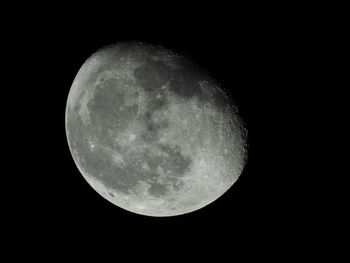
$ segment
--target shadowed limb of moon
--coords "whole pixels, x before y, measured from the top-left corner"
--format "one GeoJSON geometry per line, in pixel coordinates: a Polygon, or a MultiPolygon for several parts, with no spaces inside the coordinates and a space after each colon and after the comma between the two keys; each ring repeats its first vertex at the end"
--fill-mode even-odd
{"type": "Polygon", "coordinates": [[[241,174],[247,158],[247,134],[233,101],[207,73],[188,59],[162,47],[148,45],[131,42],[124,42],[100,50],[91,56],[82,66],[75,78],[68,96],[66,111],[66,131],[69,147],[76,165],[87,182],[101,195],[114,204],[131,212],[152,216],[173,216],[191,212],[201,208],[214,201],[230,188],[241,174]]]}

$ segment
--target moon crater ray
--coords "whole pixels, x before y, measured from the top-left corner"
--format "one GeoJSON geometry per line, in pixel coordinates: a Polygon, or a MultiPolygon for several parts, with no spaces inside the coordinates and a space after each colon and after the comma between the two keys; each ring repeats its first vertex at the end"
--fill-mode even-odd
{"type": "Polygon", "coordinates": [[[67,101],[66,112],[66,132],[69,146],[74,160],[79,170],[88,183],[103,197],[119,207],[135,213],[151,216],[173,216],[191,212],[201,208],[214,201],[230,188],[239,177],[247,159],[247,133],[232,98],[200,67],[188,59],[162,47],[153,46],[131,42],[124,42],[100,50],[91,56],[82,66],[73,82],[67,101]]]}

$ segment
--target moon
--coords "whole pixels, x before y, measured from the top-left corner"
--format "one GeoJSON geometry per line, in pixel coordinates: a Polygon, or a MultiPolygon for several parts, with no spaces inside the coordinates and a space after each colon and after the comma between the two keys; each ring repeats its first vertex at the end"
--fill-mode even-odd
{"type": "Polygon", "coordinates": [[[204,69],[187,57],[164,47],[134,42],[122,42],[100,49],[86,60],[75,77],[67,99],[65,119],[66,134],[69,148],[75,163],[82,175],[94,190],[116,206],[138,214],[159,217],[186,214],[202,208],[211,203],[224,194],[236,181],[242,172],[247,159],[247,131],[231,95],[225,90],[204,69]]]}

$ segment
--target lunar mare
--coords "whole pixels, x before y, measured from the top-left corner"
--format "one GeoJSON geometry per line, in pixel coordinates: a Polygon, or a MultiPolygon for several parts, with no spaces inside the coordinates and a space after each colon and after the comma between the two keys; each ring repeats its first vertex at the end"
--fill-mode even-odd
{"type": "Polygon", "coordinates": [[[204,70],[187,58],[162,47],[130,42],[124,42],[100,50],[91,56],[82,66],[76,76],[69,92],[66,109],[66,133],[70,150],[80,172],[93,189],[110,202],[122,208],[135,213],[152,216],[172,216],[188,213],[201,208],[217,199],[233,185],[240,175],[247,159],[247,132],[231,97],[204,70]]]}

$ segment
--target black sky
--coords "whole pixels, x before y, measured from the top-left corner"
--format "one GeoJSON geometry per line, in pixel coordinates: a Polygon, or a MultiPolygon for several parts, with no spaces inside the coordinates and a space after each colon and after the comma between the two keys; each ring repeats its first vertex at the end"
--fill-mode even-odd
{"type": "Polygon", "coordinates": [[[256,10],[239,15],[237,11],[218,12],[209,8],[207,12],[181,13],[172,12],[169,16],[164,13],[136,15],[126,14],[118,16],[122,9],[113,16],[98,12],[62,13],[37,12],[17,20],[8,31],[7,44],[15,48],[20,55],[11,71],[20,84],[13,84],[22,109],[15,113],[21,118],[20,123],[10,120],[21,127],[10,132],[20,140],[22,164],[14,163],[13,171],[19,190],[12,199],[10,207],[13,215],[10,219],[15,245],[17,239],[46,246],[72,243],[83,244],[89,249],[104,242],[124,247],[142,247],[154,252],[159,247],[171,252],[175,247],[174,254],[200,250],[202,255],[213,249],[225,256],[230,252],[251,247],[256,251],[289,250],[288,243],[299,235],[303,219],[301,213],[307,208],[297,207],[298,193],[294,192],[297,176],[291,155],[297,163],[299,158],[294,153],[293,145],[298,131],[295,127],[296,119],[290,105],[294,105],[298,86],[294,77],[299,70],[296,66],[302,41],[294,36],[299,33],[292,21],[282,19],[283,14],[273,17],[262,14],[256,10]],[[77,169],[70,154],[65,134],[64,119],[66,100],[74,77],[85,60],[98,49],[106,45],[128,40],[132,40],[158,44],[187,54],[209,71],[223,86],[230,90],[248,129],[249,149],[248,161],[243,173],[231,189],[211,205],[190,214],[166,218],[153,218],[134,214],[118,208],[102,198],[87,184],[77,169]]]}

